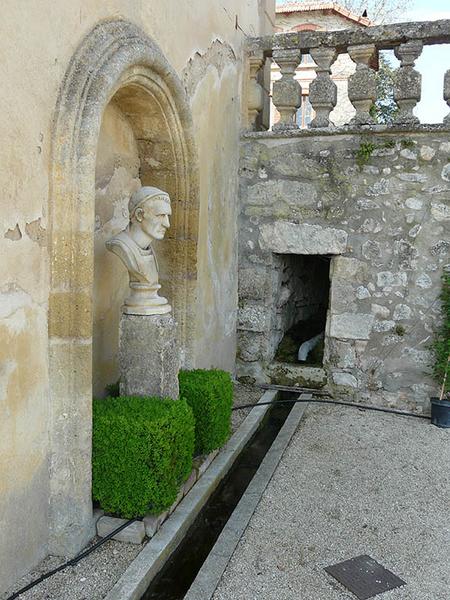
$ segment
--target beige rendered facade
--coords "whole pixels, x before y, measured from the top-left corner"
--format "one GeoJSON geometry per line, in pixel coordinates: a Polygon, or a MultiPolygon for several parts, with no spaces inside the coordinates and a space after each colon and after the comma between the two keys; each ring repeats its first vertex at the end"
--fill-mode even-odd
{"type": "Polygon", "coordinates": [[[0,592],[49,553],[73,555],[92,535],[90,488],[91,398],[117,379],[117,336],[120,307],[128,286],[127,271],[105,250],[104,241],[125,227],[127,199],[140,183],[169,191],[173,204],[172,228],[159,253],[162,290],[172,303],[179,326],[183,365],[234,369],[237,294],[237,174],[241,115],[246,115],[244,44],[246,37],[271,33],[274,8],[271,0],[181,1],[96,0],[71,2],[4,1],[2,7],[0,46],[2,91],[0,116],[1,148],[1,269],[0,324],[2,340],[0,363],[0,592]]]}

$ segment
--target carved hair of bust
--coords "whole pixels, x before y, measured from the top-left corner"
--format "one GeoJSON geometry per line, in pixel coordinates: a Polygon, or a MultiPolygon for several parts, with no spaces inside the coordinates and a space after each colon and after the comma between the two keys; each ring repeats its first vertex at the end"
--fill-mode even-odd
{"type": "Polygon", "coordinates": [[[157,201],[165,202],[170,205],[170,199],[169,194],[155,187],[148,186],[144,186],[135,191],[131,196],[128,204],[130,221],[134,221],[136,210],[144,204],[153,203],[157,201]]]}

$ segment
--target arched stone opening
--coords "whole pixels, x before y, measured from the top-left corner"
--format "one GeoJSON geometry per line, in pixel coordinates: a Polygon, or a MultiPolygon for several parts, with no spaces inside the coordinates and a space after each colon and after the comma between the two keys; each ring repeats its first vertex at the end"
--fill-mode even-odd
{"type": "Polygon", "coordinates": [[[193,310],[195,306],[198,211],[198,185],[196,157],[189,106],[180,81],[158,47],[136,26],[120,19],[99,24],[86,37],[72,59],[62,85],[56,110],[53,138],[53,158],[49,208],[50,237],[49,359],[52,453],[50,467],[50,552],[64,554],[75,553],[92,536],[91,458],[92,354],[96,156],[101,123],[107,106],[120,113],[129,124],[135,139],[139,161],[139,174],[142,184],[159,186],[171,194],[173,215],[168,237],[157,250],[160,261],[164,291],[169,297],[179,324],[182,364],[189,366],[195,327],[193,310]]]}

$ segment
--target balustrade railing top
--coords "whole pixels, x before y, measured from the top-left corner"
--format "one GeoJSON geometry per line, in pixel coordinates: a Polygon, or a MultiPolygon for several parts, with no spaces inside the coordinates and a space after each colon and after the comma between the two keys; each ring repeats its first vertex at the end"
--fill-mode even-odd
{"type": "MultiPolygon", "coordinates": [[[[337,102],[337,88],[331,76],[331,67],[339,54],[347,53],[356,66],[355,71],[348,79],[348,97],[355,110],[355,114],[349,124],[354,127],[374,124],[370,109],[376,99],[376,74],[375,69],[377,52],[381,50],[393,50],[400,63],[394,77],[394,99],[398,107],[394,125],[417,125],[419,121],[412,111],[421,98],[421,74],[414,68],[415,62],[422,52],[423,46],[450,43],[450,19],[430,22],[412,22],[336,31],[319,32],[306,31],[280,34],[250,39],[248,45],[248,53],[250,66],[249,115],[249,127],[254,130],[257,115],[263,109],[263,89],[258,79],[260,70],[267,58],[272,58],[280,68],[281,78],[273,83],[272,100],[280,115],[280,120],[273,126],[274,130],[298,129],[295,119],[296,113],[301,104],[301,87],[294,77],[303,54],[310,54],[315,63],[316,77],[309,86],[309,98],[316,115],[310,125],[313,128],[332,128],[333,124],[329,117],[337,102]]],[[[450,68],[445,75],[443,83],[443,98],[450,107],[450,68]]],[[[450,113],[443,121],[450,126],[450,113]]]]}

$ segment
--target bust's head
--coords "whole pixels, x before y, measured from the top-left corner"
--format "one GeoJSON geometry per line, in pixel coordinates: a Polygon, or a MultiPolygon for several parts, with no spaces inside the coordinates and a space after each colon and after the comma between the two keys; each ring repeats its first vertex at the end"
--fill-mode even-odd
{"type": "Polygon", "coordinates": [[[158,240],[163,239],[167,228],[170,226],[169,218],[172,214],[169,194],[155,187],[144,186],[138,189],[130,198],[129,205],[130,223],[136,225],[145,233],[152,238],[158,240]]]}

